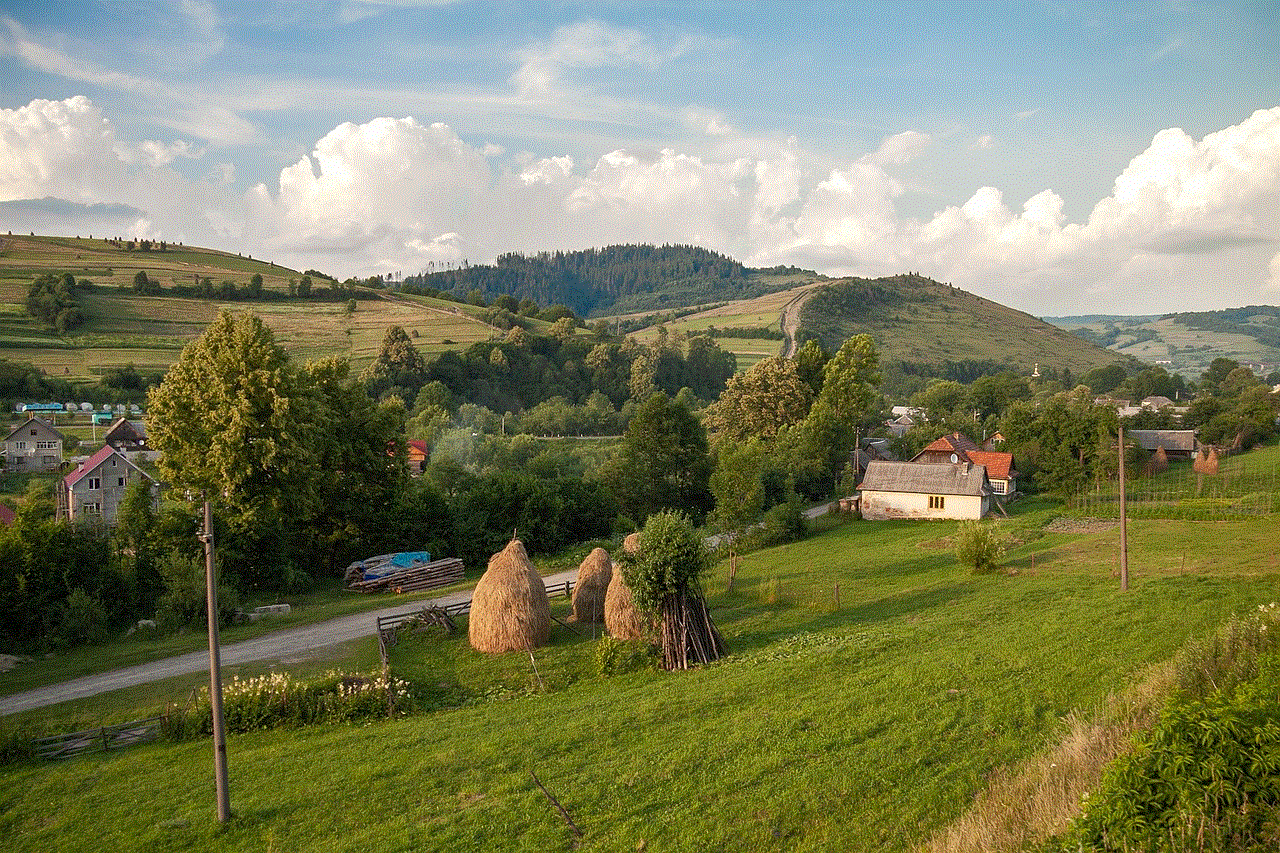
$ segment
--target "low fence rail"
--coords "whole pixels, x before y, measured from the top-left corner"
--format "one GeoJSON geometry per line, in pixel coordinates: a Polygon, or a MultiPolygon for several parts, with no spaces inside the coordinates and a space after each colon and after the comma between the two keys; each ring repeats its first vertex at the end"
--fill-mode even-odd
{"type": "Polygon", "coordinates": [[[86,753],[103,752],[152,741],[159,738],[162,716],[155,717],[87,730],[38,738],[33,741],[37,757],[53,760],[86,753]]]}
{"type": "MultiPolygon", "coordinates": [[[[428,602],[413,609],[378,617],[376,626],[378,633],[395,629],[406,623],[416,620],[424,611],[435,608],[443,611],[451,617],[469,613],[472,600],[468,600],[447,605],[434,605],[428,602]]],[[[575,582],[572,578],[549,585],[544,585],[549,596],[558,597],[571,597],[575,582]]]]}

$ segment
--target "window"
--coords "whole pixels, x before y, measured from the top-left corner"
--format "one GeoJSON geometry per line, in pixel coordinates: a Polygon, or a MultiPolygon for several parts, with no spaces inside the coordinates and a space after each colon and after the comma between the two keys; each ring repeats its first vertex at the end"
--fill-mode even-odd
{"type": "Polygon", "coordinates": [[[945,504],[945,500],[944,496],[931,495],[929,498],[929,509],[944,509],[945,504]]]}
{"type": "Polygon", "coordinates": [[[101,490],[101,477],[92,477],[88,478],[87,487],[90,490],[101,490]]]}
{"type": "Polygon", "coordinates": [[[117,477],[117,486],[123,488],[126,483],[126,477],[117,477]]]}
{"type": "Polygon", "coordinates": [[[16,445],[16,449],[21,450],[26,450],[26,442],[20,440],[15,443],[16,445]]]}
{"type": "Polygon", "coordinates": [[[101,507],[100,503],[94,502],[86,502],[82,504],[82,512],[85,514],[91,514],[95,515],[101,513],[101,507]]]}
{"type": "Polygon", "coordinates": [[[49,465],[56,465],[58,461],[57,456],[48,455],[42,456],[42,464],[49,465]]]}
{"type": "Polygon", "coordinates": [[[35,445],[36,449],[52,449],[56,447],[56,443],[53,441],[44,440],[40,441],[37,441],[35,445]]]}

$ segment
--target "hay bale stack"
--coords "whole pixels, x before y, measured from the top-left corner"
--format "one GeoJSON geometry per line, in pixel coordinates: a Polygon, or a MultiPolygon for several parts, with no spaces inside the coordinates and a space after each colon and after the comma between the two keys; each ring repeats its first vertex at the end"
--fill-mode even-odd
{"type": "Polygon", "coordinates": [[[1193,464],[1193,470],[1199,474],[1217,475],[1219,468],[1219,455],[1216,446],[1211,445],[1206,447],[1202,446],[1196,455],[1193,464]]]}
{"type": "Polygon", "coordinates": [[[521,542],[514,538],[504,550],[492,556],[485,573],[477,584],[473,593],[468,630],[471,645],[479,651],[491,653],[526,650],[546,644],[550,628],[550,605],[544,584],[532,565],[521,542]]]}
{"type": "MultiPolygon", "coordinates": [[[[624,580],[622,570],[614,570],[605,595],[604,612],[604,619],[607,630],[612,637],[621,640],[645,639],[651,635],[651,626],[637,608],[634,601],[633,593],[624,580]]],[[[624,540],[623,547],[625,551],[635,554],[639,549],[639,533],[628,534],[624,540]]]]}
{"type": "Polygon", "coordinates": [[[578,622],[598,623],[603,621],[606,595],[614,572],[613,565],[608,553],[602,548],[596,548],[581,562],[572,595],[572,605],[574,616],[578,622]]]}
{"type": "Polygon", "coordinates": [[[1169,466],[1169,462],[1167,454],[1163,446],[1158,447],[1148,463],[1148,476],[1153,476],[1168,470],[1169,466]]]}

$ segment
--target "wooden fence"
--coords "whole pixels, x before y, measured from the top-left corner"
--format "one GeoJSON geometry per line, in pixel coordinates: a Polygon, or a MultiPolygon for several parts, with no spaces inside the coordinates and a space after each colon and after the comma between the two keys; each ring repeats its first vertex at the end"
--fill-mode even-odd
{"type": "MultiPolygon", "coordinates": [[[[377,631],[380,635],[385,631],[393,630],[406,623],[411,622],[418,618],[425,610],[437,607],[451,617],[469,613],[471,606],[471,601],[469,597],[467,600],[447,605],[433,605],[429,602],[410,610],[384,616],[377,617],[376,624],[377,631]]],[[[557,597],[570,597],[575,583],[574,579],[568,579],[546,587],[548,596],[557,597]]]]}
{"type": "Polygon", "coordinates": [[[38,738],[33,741],[37,756],[51,760],[92,752],[104,752],[158,739],[162,720],[161,715],[150,718],[87,730],[38,738]]]}

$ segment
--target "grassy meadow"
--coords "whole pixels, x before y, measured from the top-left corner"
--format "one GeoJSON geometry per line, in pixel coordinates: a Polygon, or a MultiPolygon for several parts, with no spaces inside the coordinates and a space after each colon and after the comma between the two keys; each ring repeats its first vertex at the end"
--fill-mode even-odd
{"type": "Polygon", "coordinates": [[[1,829],[11,850],[226,850],[909,850],[965,811],[990,778],[1035,756],[1061,736],[1068,713],[1091,714],[1142,674],[1237,613],[1280,598],[1280,572],[1274,552],[1274,516],[1216,523],[1144,518],[1130,525],[1131,591],[1121,594],[1116,580],[1117,526],[1072,518],[1056,506],[1032,500],[999,526],[1012,542],[1002,574],[973,576],[959,568],[951,551],[954,522],[868,522],[837,519],[807,540],[746,555],[733,594],[725,595],[725,565],[706,581],[710,606],[732,654],[717,665],[680,674],[644,668],[604,677],[597,666],[598,640],[555,626],[552,645],[527,654],[485,656],[471,651],[464,636],[406,635],[394,651],[395,674],[413,681],[422,705],[441,709],[361,727],[340,726],[233,736],[228,744],[234,822],[221,830],[215,823],[208,742],[141,747],[113,754],[3,770],[1,829]],[[536,773],[585,833],[579,842],[529,776],[536,773]]]}
{"type": "Polygon", "coordinates": [[[74,381],[91,380],[110,370],[132,364],[141,372],[164,371],[177,359],[182,347],[201,333],[222,308],[253,311],[263,317],[287,351],[299,361],[332,356],[347,357],[358,371],[376,356],[388,326],[398,323],[415,337],[415,344],[425,353],[464,348],[497,332],[478,318],[479,309],[445,300],[399,294],[359,300],[354,312],[347,311],[345,301],[230,301],[137,294],[128,289],[140,269],[167,288],[208,276],[215,284],[228,279],[242,288],[255,273],[263,276],[265,290],[287,294],[290,279],[300,279],[302,274],[270,263],[206,249],[174,247],[163,253],[121,250],[102,239],[4,236],[0,254],[0,356],[31,363],[48,374],[74,381]],[[33,278],[41,273],[67,271],[106,289],[80,295],[88,320],[68,335],[55,335],[26,313],[23,302],[33,278]]]}

